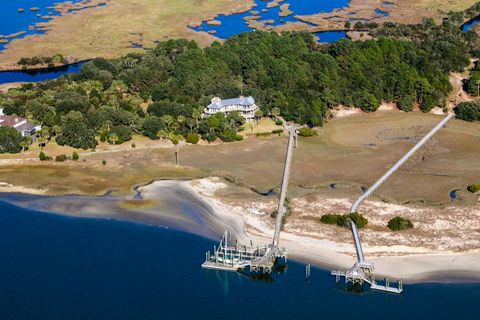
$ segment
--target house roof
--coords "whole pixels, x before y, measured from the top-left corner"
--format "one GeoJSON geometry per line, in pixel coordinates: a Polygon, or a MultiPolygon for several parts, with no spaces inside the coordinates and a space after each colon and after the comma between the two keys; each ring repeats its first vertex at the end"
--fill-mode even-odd
{"type": "Polygon", "coordinates": [[[247,97],[242,97],[230,99],[220,100],[222,99],[212,99],[212,103],[206,108],[213,109],[220,109],[227,106],[237,105],[248,106],[255,104],[254,98],[251,96],[247,97]]]}
{"type": "Polygon", "coordinates": [[[29,132],[33,131],[36,127],[35,125],[28,122],[25,123],[21,125],[16,127],[15,129],[20,132],[28,131],[29,132]]]}
{"type": "Polygon", "coordinates": [[[15,116],[7,115],[3,115],[1,116],[0,117],[0,126],[10,126],[12,127],[26,120],[26,119],[15,116]]]}

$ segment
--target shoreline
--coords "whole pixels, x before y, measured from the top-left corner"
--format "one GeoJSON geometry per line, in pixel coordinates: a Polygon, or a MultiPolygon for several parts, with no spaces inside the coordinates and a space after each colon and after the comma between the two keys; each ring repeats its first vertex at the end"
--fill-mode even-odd
{"type": "MultiPolygon", "coordinates": [[[[480,257],[480,251],[456,253],[452,252],[441,253],[441,252],[394,255],[388,256],[372,254],[367,246],[366,251],[367,259],[375,263],[376,269],[376,274],[401,279],[406,283],[433,282],[448,282],[452,279],[458,279],[476,282],[480,281],[480,267],[476,263],[480,257]]],[[[350,245],[338,244],[332,241],[327,241],[313,238],[308,236],[282,231],[280,239],[282,245],[289,249],[289,254],[294,260],[313,264],[323,269],[334,268],[347,269],[351,267],[355,261],[353,241],[350,245]]],[[[269,242],[274,230],[266,229],[261,220],[253,214],[247,214],[242,217],[246,236],[262,243],[269,242]]],[[[198,183],[206,178],[190,182],[191,189],[204,201],[209,202],[219,215],[227,215],[238,208],[227,205],[214,197],[215,191],[207,190],[212,185],[205,187],[198,183]]]]}
{"type": "MultiPolygon", "coordinates": [[[[132,188],[132,194],[141,193],[141,198],[148,201],[153,199],[159,203],[164,203],[168,196],[164,191],[169,190],[174,194],[178,194],[203,210],[200,217],[202,221],[196,225],[182,225],[184,217],[176,222],[177,217],[169,213],[159,211],[159,205],[148,209],[135,207],[131,208],[135,214],[119,215],[111,203],[129,201],[132,196],[108,198],[108,194],[96,197],[76,196],[69,196],[74,199],[66,200],[68,196],[60,196],[47,197],[52,207],[61,209],[53,210],[48,208],[39,209],[34,205],[35,210],[70,216],[93,218],[118,219],[138,223],[165,226],[161,221],[173,221],[173,228],[183,232],[192,233],[215,240],[217,235],[226,229],[230,229],[238,239],[244,242],[252,241],[258,244],[263,244],[270,241],[274,230],[266,229],[258,217],[258,213],[249,212],[242,214],[238,212],[246,208],[234,207],[223,202],[214,195],[224,183],[217,178],[206,178],[195,180],[155,180],[132,188]],[[64,212],[61,208],[63,198],[64,204],[71,212],[64,212]]],[[[373,256],[366,247],[367,259],[375,263],[377,276],[388,275],[389,277],[401,279],[406,283],[426,283],[430,282],[451,283],[475,283],[480,281],[480,266],[476,263],[480,257],[480,251],[459,253],[447,252],[443,253],[435,252],[386,256],[373,256]]],[[[300,263],[310,263],[322,269],[346,269],[351,267],[355,261],[353,244],[343,244],[314,238],[307,234],[303,235],[282,231],[280,243],[288,249],[291,259],[300,263]]],[[[0,192],[15,192],[20,197],[35,199],[42,198],[45,194],[40,190],[20,189],[16,188],[10,190],[0,189],[0,192]],[[37,194],[28,198],[25,193],[37,194]]],[[[28,202],[11,201],[7,199],[6,202],[29,208],[28,202]]],[[[161,204],[160,209],[164,209],[161,204]]]]}
{"type": "MultiPolygon", "coordinates": [[[[93,59],[85,59],[63,64],[58,64],[50,67],[45,65],[39,66],[26,66],[26,68],[19,66],[10,65],[4,66],[0,65],[0,73],[12,72],[31,73],[37,73],[35,72],[44,73],[60,71],[68,68],[68,67],[88,62],[93,59]]],[[[8,82],[4,84],[9,84],[8,82]]]]}
{"type": "MultiPolygon", "coordinates": [[[[216,38],[210,35],[198,35],[188,26],[220,14],[233,14],[240,11],[251,10],[255,0],[249,0],[244,3],[239,3],[232,0],[228,2],[217,0],[218,6],[213,8],[211,3],[188,6],[182,4],[181,9],[187,12],[177,18],[173,24],[169,22],[171,18],[171,8],[166,5],[166,0],[154,5],[147,3],[142,3],[140,7],[134,3],[123,1],[108,2],[107,6],[99,6],[105,0],[93,0],[88,2],[88,6],[95,5],[94,10],[80,10],[72,14],[63,14],[52,16],[50,20],[40,23],[41,30],[49,32],[38,34],[29,34],[22,38],[13,40],[6,44],[0,54],[5,59],[0,65],[0,70],[11,71],[17,69],[15,64],[18,59],[25,56],[50,56],[59,52],[69,59],[81,61],[102,57],[109,59],[117,58],[132,52],[138,52],[138,48],[130,46],[131,42],[141,43],[146,48],[154,45],[155,41],[180,38],[195,40],[201,45],[206,45],[212,43],[216,38]],[[133,19],[145,10],[150,10],[145,23],[128,28],[125,24],[120,23],[114,18],[120,15],[131,12],[130,8],[135,8],[139,11],[133,15],[133,19]],[[107,47],[99,43],[101,39],[94,37],[94,33],[101,38],[106,36],[96,33],[106,25],[117,25],[115,31],[109,38],[111,44],[107,47]],[[70,43],[76,43],[67,47],[63,42],[66,34],[71,37],[70,43]],[[80,27],[86,32],[95,31],[86,39],[84,33],[75,32],[80,27]],[[94,22],[84,28],[85,21],[94,22]],[[165,30],[152,28],[166,26],[165,30]],[[82,42],[76,39],[81,36],[82,42]],[[162,19],[155,15],[156,11],[162,19]],[[79,43],[85,43],[82,47],[79,43]],[[91,47],[87,51],[85,47],[91,47]]],[[[56,8],[61,12],[67,12],[70,7],[74,9],[81,8],[74,5],[68,5],[57,4],[56,8]]]]}

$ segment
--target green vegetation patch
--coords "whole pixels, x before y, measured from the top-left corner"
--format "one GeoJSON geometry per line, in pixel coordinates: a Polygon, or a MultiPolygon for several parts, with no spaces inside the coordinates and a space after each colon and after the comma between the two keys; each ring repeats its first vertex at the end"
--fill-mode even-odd
{"type": "Polygon", "coordinates": [[[399,231],[413,228],[413,223],[409,220],[408,219],[397,216],[388,221],[388,228],[392,230],[393,231],[399,231]]]}
{"type": "Polygon", "coordinates": [[[453,108],[455,113],[457,118],[469,122],[480,121],[480,103],[479,103],[475,101],[467,101],[469,102],[464,102],[460,103],[457,107],[453,108]]]}
{"type": "MultiPolygon", "coordinates": [[[[18,89],[11,89],[6,96],[0,96],[0,100],[6,114],[29,118],[33,123],[42,125],[49,134],[42,134],[43,144],[47,143],[51,136],[56,136],[57,144],[86,149],[94,149],[97,144],[97,137],[112,144],[120,144],[131,139],[131,134],[141,134],[155,140],[167,138],[177,142],[193,133],[210,142],[220,139],[226,142],[239,141],[245,120],[239,112],[232,112],[227,115],[220,112],[213,116],[203,117],[201,112],[214,96],[232,98],[242,94],[253,96],[260,109],[254,113],[257,121],[266,114],[313,127],[320,126],[335,106],[359,107],[366,112],[376,111],[381,101],[397,103],[401,109],[409,112],[416,103],[425,113],[436,106],[445,106],[445,101],[452,88],[447,75],[452,71],[462,71],[469,63],[469,58],[480,53],[480,40],[475,32],[462,33],[460,29],[464,13],[452,13],[439,25],[428,19],[417,25],[400,25],[389,23],[382,25],[356,23],[354,29],[369,29],[373,40],[353,41],[345,39],[326,45],[319,45],[311,34],[306,32],[285,32],[281,34],[260,31],[243,33],[227,40],[223,43],[215,42],[204,48],[193,41],[182,39],[161,42],[154,49],[141,53],[132,53],[117,59],[96,58],[83,65],[79,73],[68,75],[56,80],[32,84],[24,84],[18,89]]],[[[459,106],[457,116],[469,121],[476,121],[480,117],[477,107],[459,106]]],[[[51,58],[22,59],[19,63],[29,65],[59,61],[62,57],[58,55],[51,58]]],[[[313,136],[315,130],[304,128],[299,130],[302,136],[313,136]]],[[[10,152],[19,152],[20,140],[9,147],[10,152]]],[[[6,141],[2,141],[0,152],[5,152],[6,141]]],[[[472,89],[479,89],[474,76],[472,89]]]]}
{"type": "Polygon", "coordinates": [[[350,219],[353,220],[359,229],[364,227],[368,224],[368,220],[362,215],[356,212],[355,213],[345,214],[327,214],[323,215],[320,219],[321,222],[326,224],[335,225],[346,228],[350,228],[350,219]]]}
{"type": "Polygon", "coordinates": [[[17,130],[12,127],[0,126],[0,153],[19,153],[22,149],[21,145],[22,139],[20,134],[17,130]]]}
{"type": "Polygon", "coordinates": [[[257,135],[255,136],[260,137],[267,137],[272,135],[272,132],[259,132],[255,134],[257,135]]]}
{"type": "Polygon", "coordinates": [[[480,191],[480,184],[473,184],[469,186],[468,185],[468,189],[467,187],[468,191],[470,191],[471,193],[475,193],[479,191],[480,191]]]}
{"type": "Polygon", "coordinates": [[[55,159],[56,162],[63,162],[67,160],[67,156],[64,154],[63,154],[56,156],[55,159]]]}
{"type": "Polygon", "coordinates": [[[56,54],[50,57],[43,57],[37,56],[29,58],[21,58],[17,63],[17,64],[25,67],[29,66],[44,65],[53,66],[57,64],[68,64],[68,60],[63,57],[64,56],[60,54],[56,54]]]}
{"type": "Polygon", "coordinates": [[[298,134],[303,137],[310,137],[318,135],[317,131],[311,128],[305,127],[298,129],[298,134]]]}
{"type": "Polygon", "coordinates": [[[186,138],[186,141],[187,143],[196,144],[199,142],[200,138],[201,137],[197,134],[193,133],[189,133],[186,138]]]}
{"type": "MultiPolygon", "coordinates": [[[[285,223],[286,224],[288,219],[291,215],[292,211],[291,208],[290,199],[287,197],[285,200],[285,205],[286,211],[282,217],[281,226],[281,230],[285,229],[284,228],[285,223]]],[[[270,216],[275,219],[276,219],[278,214],[278,210],[275,210],[270,216]]]]}

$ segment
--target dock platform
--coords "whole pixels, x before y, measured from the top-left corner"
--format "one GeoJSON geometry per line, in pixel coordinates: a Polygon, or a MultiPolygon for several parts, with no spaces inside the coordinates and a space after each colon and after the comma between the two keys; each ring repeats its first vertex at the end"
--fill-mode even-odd
{"type": "Polygon", "coordinates": [[[206,252],[205,260],[201,267],[207,269],[230,271],[234,272],[247,270],[252,273],[271,273],[276,263],[282,261],[286,262],[288,253],[286,249],[270,245],[259,246],[255,247],[251,246],[234,246],[228,245],[229,241],[229,236],[228,232],[225,232],[218,246],[214,246],[213,255],[210,251],[206,252]]]}

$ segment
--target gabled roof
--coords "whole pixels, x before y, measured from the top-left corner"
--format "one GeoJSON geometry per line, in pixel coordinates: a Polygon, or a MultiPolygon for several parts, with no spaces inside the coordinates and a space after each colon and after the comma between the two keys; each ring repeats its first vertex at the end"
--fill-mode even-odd
{"type": "Polygon", "coordinates": [[[237,105],[248,106],[255,104],[254,98],[251,96],[247,97],[242,97],[230,99],[220,100],[222,99],[212,99],[212,103],[206,108],[213,109],[220,109],[227,106],[237,105]]]}
{"type": "Polygon", "coordinates": [[[32,132],[36,127],[35,125],[28,122],[25,123],[21,125],[16,127],[15,129],[20,132],[29,131],[27,132],[32,132]]]}
{"type": "Polygon", "coordinates": [[[26,119],[20,117],[8,115],[1,115],[0,118],[0,126],[9,126],[13,127],[24,121],[26,121],[26,119]]]}

